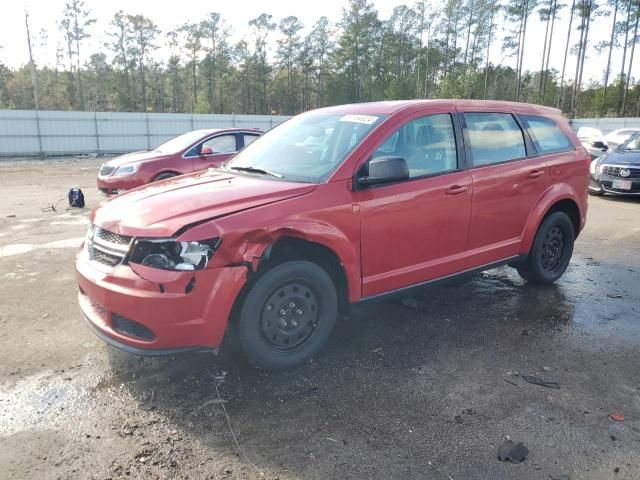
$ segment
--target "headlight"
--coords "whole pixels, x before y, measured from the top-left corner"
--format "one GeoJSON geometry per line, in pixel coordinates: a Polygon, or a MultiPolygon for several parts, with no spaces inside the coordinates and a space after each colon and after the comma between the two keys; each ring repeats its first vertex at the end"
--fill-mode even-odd
{"type": "Polygon", "coordinates": [[[222,241],[219,237],[210,240],[200,241],[181,242],[170,239],[139,239],[135,240],[129,262],[166,270],[191,271],[204,269],[222,241]]]}
{"type": "Polygon", "coordinates": [[[590,165],[590,172],[592,175],[596,175],[597,166],[599,158],[593,159],[590,165]]]}
{"type": "Polygon", "coordinates": [[[138,166],[139,165],[136,164],[132,165],[128,165],[120,167],[119,166],[113,174],[113,176],[122,176],[129,175],[134,173],[138,170],[138,166]]]}

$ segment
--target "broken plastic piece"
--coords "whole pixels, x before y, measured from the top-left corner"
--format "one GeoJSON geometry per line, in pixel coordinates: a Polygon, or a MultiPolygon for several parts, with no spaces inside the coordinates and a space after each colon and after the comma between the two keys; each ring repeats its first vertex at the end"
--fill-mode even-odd
{"type": "Polygon", "coordinates": [[[498,450],[498,459],[504,462],[508,461],[512,463],[520,463],[525,460],[529,452],[527,447],[522,443],[513,444],[513,441],[506,439],[500,446],[498,450]]]}
{"type": "Polygon", "coordinates": [[[624,421],[624,415],[620,413],[616,412],[609,414],[609,416],[610,418],[615,421],[620,422],[624,421]]]}

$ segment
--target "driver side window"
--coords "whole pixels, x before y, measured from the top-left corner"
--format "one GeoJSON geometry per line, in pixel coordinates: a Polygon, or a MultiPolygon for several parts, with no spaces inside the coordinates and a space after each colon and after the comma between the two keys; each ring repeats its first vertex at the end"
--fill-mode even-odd
{"type": "Polygon", "coordinates": [[[455,137],[451,115],[447,114],[436,114],[418,118],[407,123],[391,134],[377,150],[373,153],[372,158],[387,155],[399,156],[405,159],[409,168],[410,179],[454,170],[458,168],[457,154],[455,137]]]}
{"type": "Polygon", "coordinates": [[[237,150],[236,143],[236,135],[232,134],[228,135],[223,135],[212,138],[203,143],[201,149],[201,155],[208,155],[217,154],[232,153],[237,150]]]}

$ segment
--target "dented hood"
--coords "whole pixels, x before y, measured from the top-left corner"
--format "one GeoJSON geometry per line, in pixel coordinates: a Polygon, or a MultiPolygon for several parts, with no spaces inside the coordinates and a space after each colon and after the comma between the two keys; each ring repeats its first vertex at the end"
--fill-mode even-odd
{"type": "Polygon", "coordinates": [[[104,229],[124,235],[137,236],[170,236],[186,226],[244,210],[276,202],[311,192],[315,189],[316,185],[275,180],[254,176],[233,174],[219,170],[211,170],[194,174],[177,177],[135,189],[100,204],[91,214],[92,222],[104,229]]]}

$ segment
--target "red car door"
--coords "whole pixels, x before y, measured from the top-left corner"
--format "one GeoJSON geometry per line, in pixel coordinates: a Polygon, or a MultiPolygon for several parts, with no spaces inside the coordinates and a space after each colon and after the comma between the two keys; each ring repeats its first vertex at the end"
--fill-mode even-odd
{"type": "Polygon", "coordinates": [[[461,145],[461,132],[454,125],[455,118],[447,111],[430,109],[428,115],[424,112],[414,114],[399,125],[392,134],[377,145],[370,158],[383,155],[402,156],[407,162],[411,178],[404,181],[367,188],[354,192],[361,214],[362,296],[366,297],[415,284],[463,270],[465,266],[465,254],[471,207],[471,178],[458,151],[461,145]]]}
{"type": "Polygon", "coordinates": [[[194,157],[192,165],[193,171],[198,171],[213,167],[217,167],[236,153],[239,148],[238,143],[242,141],[236,133],[227,133],[212,137],[204,141],[200,146],[199,155],[194,157]]]}
{"type": "Polygon", "coordinates": [[[473,182],[473,204],[469,240],[469,267],[473,268],[506,259],[518,255],[523,232],[528,216],[535,204],[550,183],[545,158],[536,155],[531,142],[512,113],[501,111],[484,111],[463,111],[461,117],[467,149],[467,158],[473,182]]]}

